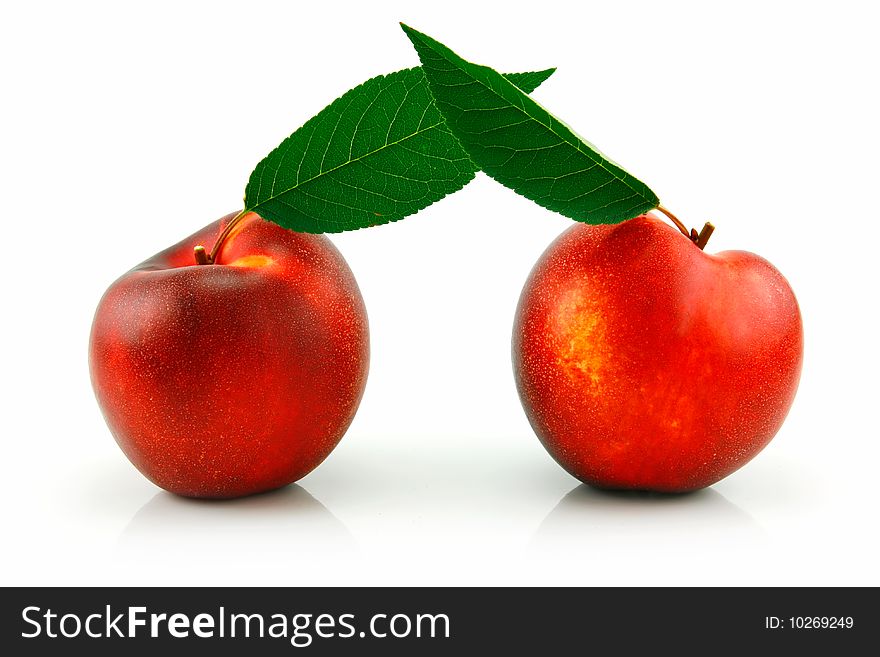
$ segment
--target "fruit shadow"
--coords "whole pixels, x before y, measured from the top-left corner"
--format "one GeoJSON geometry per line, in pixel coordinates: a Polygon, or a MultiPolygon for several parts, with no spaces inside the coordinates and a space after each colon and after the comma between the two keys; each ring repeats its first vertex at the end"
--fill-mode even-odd
{"type": "Polygon", "coordinates": [[[764,530],[752,516],[712,488],[681,494],[666,494],[635,491],[611,491],[580,484],[565,494],[543,520],[531,540],[530,549],[543,552],[579,547],[602,552],[638,552],[647,548],[654,551],[680,550],[682,545],[729,548],[748,542],[762,542],[767,539],[764,530]]]}
{"type": "Polygon", "coordinates": [[[160,491],[138,510],[121,533],[117,542],[117,553],[122,556],[137,557],[147,556],[151,559],[195,559],[221,562],[252,558],[261,559],[271,553],[287,557],[302,557],[331,556],[356,552],[356,543],[345,525],[320,502],[299,485],[294,484],[275,491],[233,500],[207,500],[191,499],[160,491]]]}

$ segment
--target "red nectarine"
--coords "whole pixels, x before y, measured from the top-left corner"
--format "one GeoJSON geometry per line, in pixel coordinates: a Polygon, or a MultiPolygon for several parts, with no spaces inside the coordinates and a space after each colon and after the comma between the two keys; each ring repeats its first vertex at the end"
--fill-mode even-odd
{"type": "Polygon", "coordinates": [[[330,453],[351,423],[365,387],[369,356],[367,314],[356,281],[340,253],[325,236],[291,232],[250,213],[234,226],[208,265],[203,249],[197,265],[194,248],[213,241],[233,218],[231,214],[136,267],[111,285],[101,300],[94,319],[89,350],[91,376],[97,399],[113,435],[128,458],[145,476],[164,489],[186,496],[226,498],[246,495],[284,486],[306,475],[330,453]]]}
{"type": "Polygon", "coordinates": [[[548,451],[567,471],[587,483],[606,488],[682,492],[706,487],[735,471],[758,453],[778,431],[792,403],[799,380],[803,348],[802,322],[796,298],[784,277],[764,259],[741,250],[708,255],[695,242],[653,216],[644,215],[616,225],[591,226],[578,223],[560,236],[544,253],[531,272],[520,299],[513,334],[513,362],[518,391],[530,423],[548,451]]]}

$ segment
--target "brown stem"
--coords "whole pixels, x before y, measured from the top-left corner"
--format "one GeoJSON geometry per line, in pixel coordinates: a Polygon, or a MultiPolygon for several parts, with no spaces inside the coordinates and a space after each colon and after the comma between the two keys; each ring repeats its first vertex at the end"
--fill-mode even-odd
{"type": "Polygon", "coordinates": [[[230,220],[218,237],[213,246],[210,253],[209,258],[212,264],[214,263],[219,252],[222,247],[224,242],[244,216],[247,214],[248,210],[241,210],[237,215],[230,220]]]}
{"type": "Polygon", "coordinates": [[[194,248],[194,254],[197,265],[205,265],[210,264],[209,257],[205,250],[204,246],[199,245],[194,248]]]}
{"type": "Polygon", "coordinates": [[[695,240],[695,244],[702,250],[704,249],[708,241],[715,229],[714,225],[710,222],[706,222],[704,226],[695,240]]]}
{"type": "Polygon", "coordinates": [[[668,217],[673,223],[680,231],[683,235],[692,240],[692,236],[686,227],[678,218],[665,208],[661,205],[658,205],[656,209],[668,217]]]}
{"type": "Polygon", "coordinates": [[[659,205],[655,208],[669,218],[682,234],[692,241],[696,246],[702,250],[704,249],[715,228],[713,224],[707,222],[699,233],[693,228],[689,231],[683,223],[673,214],[661,205],[659,205]]]}
{"type": "Polygon", "coordinates": [[[248,210],[242,210],[229,221],[216,240],[209,254],[204,247],[200,245],[195,247],[194,252],[196,263],[199,265],[214,264],[217,256],[225,241],[243,217],[247,214],[248,210]]]}

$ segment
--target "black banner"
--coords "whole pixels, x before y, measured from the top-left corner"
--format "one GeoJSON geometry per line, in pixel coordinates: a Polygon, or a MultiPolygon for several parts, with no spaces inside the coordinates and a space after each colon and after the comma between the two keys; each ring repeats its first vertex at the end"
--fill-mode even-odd
{"type": "Polygon", "coordinates": [[[836,654],[852,654],[856,647],[877,644],[879,606],[874,588],[241,588],[3,588],[1,648],[4,654],[59,654],[70,649],[96,655],[140,654],[141,650],[161,650],[163,655],[217,654],[345,654],[364,653],[436,655],[483,650],[541,654],[564,649],[586,654],[599,647],[609,647],[624,655],[644,646],[677,655],[708,654],[718,649],[808,649],[836,654]]]}

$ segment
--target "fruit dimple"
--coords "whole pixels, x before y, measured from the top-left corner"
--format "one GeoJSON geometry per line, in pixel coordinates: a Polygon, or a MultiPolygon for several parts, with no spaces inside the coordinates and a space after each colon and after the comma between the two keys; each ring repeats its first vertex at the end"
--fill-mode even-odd
{"type": "Polygon", "coordinates": [[[269,256],[261,255],[246,255],[238,258],[228,263],[228,266],[247,268],[260,268],[275,264],[275,260],[269,256]]]}

